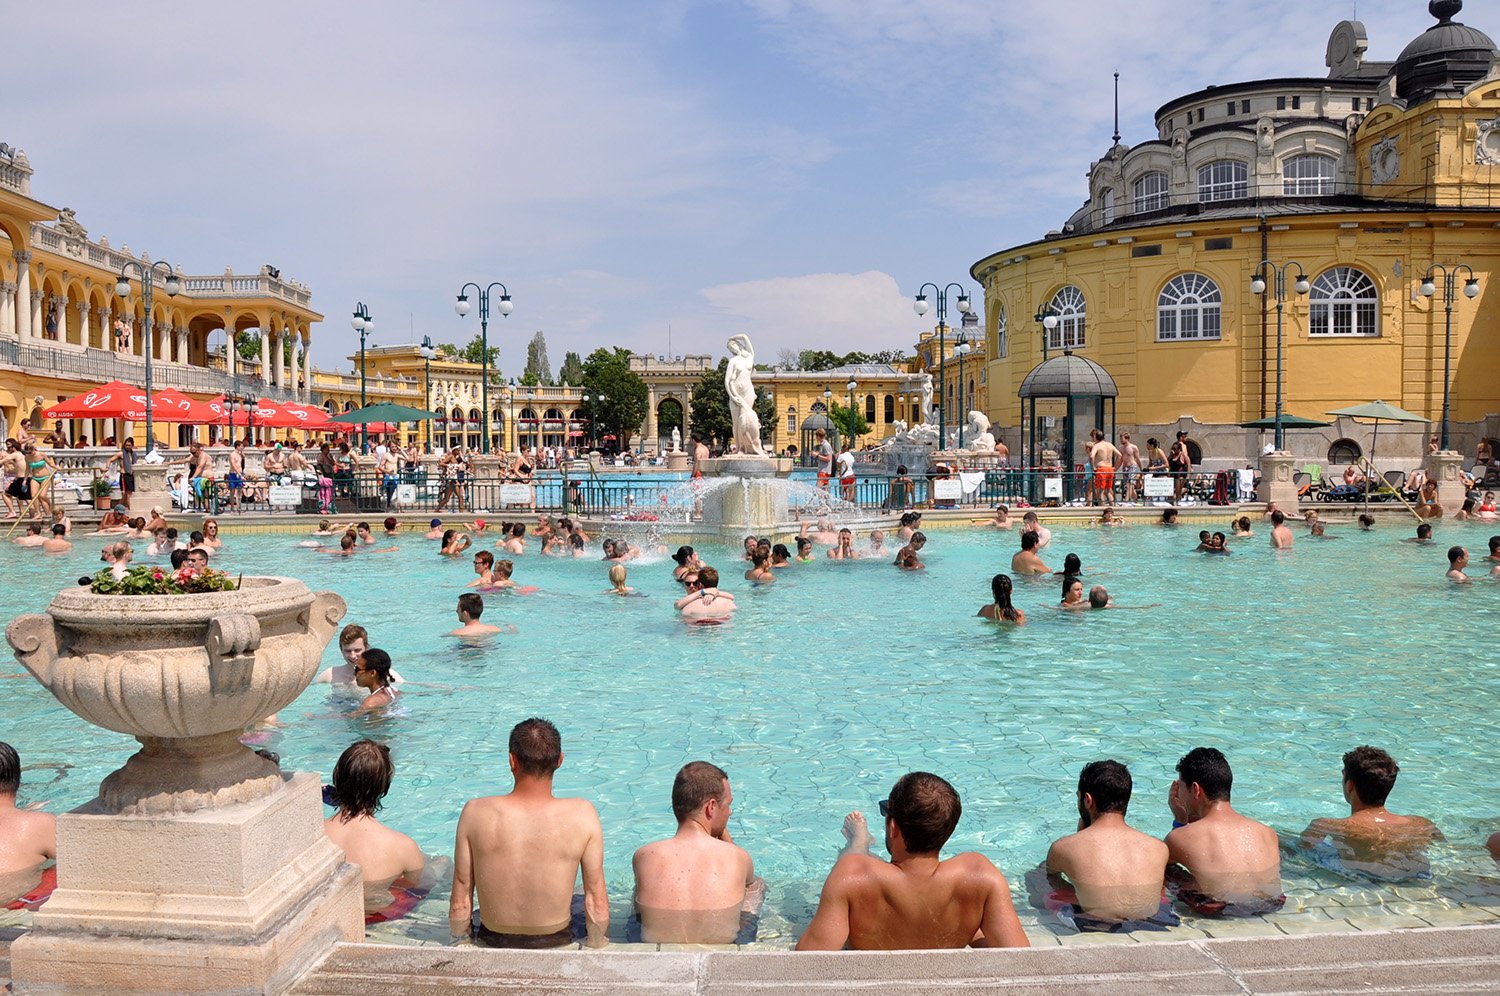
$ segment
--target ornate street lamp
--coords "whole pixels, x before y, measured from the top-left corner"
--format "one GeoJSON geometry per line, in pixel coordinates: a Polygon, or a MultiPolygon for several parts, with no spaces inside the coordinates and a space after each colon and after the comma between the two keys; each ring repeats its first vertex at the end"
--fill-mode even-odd
{"type": "MultiPolygon", "coordinates": [[[[365,304],[358,301],[351,320],[351,327],[360,334],[360,386],[361,408],[366,407],[366,369],[365,362],[366,340],[373,329],[373,321],[365,304]]],[[[368,450],[368,424],[361,424],[361,453],[368,450]]]]}
{"type": "Polygon", "coordinates": [[[1473,300],[1480,292],[1479,282],[1472,268],[1466,262],[1448,266],[1434,262],[1428,269],[1420,288],[1422,294],[1430,298],[1437,292],[1433,277],[1437,271],[1444,275],[1445,333],[1443,396],[1440,432],[1440,450],[1449,450],[1450,387],[1451,379],[1451,322],[1456,278],[1460,269],[1468,274],[1463,287],[1463,295],[1473,300]]]}
{"type": "Polygon", "coordinates": [[[1297,295],[1304,296],[1309,293],[1310,286],[1301,264],[1294,260],[1280,266],[1268,259],[1263,259],[1256,267],[1250,287],[1253,294],[1261,295],[1267,292],[1266,270],[1274,277],[1273,291],[1276,298],[1277,329],[1275,418],[1274,440],[1275,450],[1280,451],[1284,449],[1283,400],[1283,383],[1284,363],[1283,314],[1287,291],[1287,273],[1293,267],[1297,268],[1294,289],[1297,295]]]}
{"type": "MultiPolygon", "coordinates": [[[[424,407],[431,408],[430,375],[430,362],[435,357],[436,352],[430,337],[425,335],[418,350],[424,361],[424,407]]],[[[426,453],[431,453],[431,420],[429,419],[424,422],[425,448],[426,453]]]]}
{"type": "Polygon", "coordinates": [[[146,421],[146,454],[151,453],[155,445],[151,399],[152,391],[153,333],[152,305],[154,277],[159,267],[165,275],[163,286],[169,297],[174,297],[181,289],[180,281],[166,261],[158,260],[148,264],[128,259],[121,267],[115,290],[120,299],[128,299],[130,289],[128,270],[133,267],[137,271],[141,286],[141,299],[144,312],[143,333],[143,353],[145,369],[146,421]]]}
{"type": "MultiPolygon", "coordinates": [[[[947,304],[947,292],[952,289],[958,289],[957,305],[961,313],[968,314],[973,310],[968,292],[958,282],[951,283],[940,289],[933,283],[928,282],[920,287],[914,302],[915,313],[919,316],[925,315],[929,309],[925,292],[928,287],[932,288],[937,298],[937,306],[939,341],[939,387],[938,394],[941,399],[945,395],[946,387],[944,375],[946,354],[945,343],[947,304]]],[[[945,427],[946,417],[940,417],[938,421],[939,439],[939,450],[945,449],[945,427]]]]}
{"type": "MultiPolygon", "coordinates": [[[[497,308],[502,316],[507,316],[515,310],[508,291],[503,283],[496,281],[481,289],[476,283],[470,282],[462,286],[455,302],[455,311],[461,318],[469,312],[470,306],[466,292],[471,286],[478,292],[480,304],[482,360],[481,398],[485,420],[489,419],[488,393],[489,379],[489,359],[487,341],[487,326],[490,310],[490,291],[497,286],[502,292],[497,308]]],[[[482,452],[487,454],[490,450],[489,434],[487,425],[482,440],[482,452]]]]}

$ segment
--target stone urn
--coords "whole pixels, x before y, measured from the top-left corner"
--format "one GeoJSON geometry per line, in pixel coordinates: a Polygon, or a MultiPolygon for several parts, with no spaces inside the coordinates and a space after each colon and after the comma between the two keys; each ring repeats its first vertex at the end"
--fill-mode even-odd
{"type": "Polygon", "coordinates": [[[33,917],[33,929],[11,945],[11,975],[15,992],[283,993],[337,942],[363,936],[363,897],[359,871],[325,835],[318,776],[288,773],[238,742],[246,726],[292,703],[312,679],[346,606],[340,597],[289,578],[244,578],[239,591],[155,596],[97,595],[80,588],[59,592],[45,613],[20,616],[6,632],[20,662],[66,707],[91,724],[135,736],[142,748],[100,785],[99,797],[57,818],[57,889],[33,917]]]}

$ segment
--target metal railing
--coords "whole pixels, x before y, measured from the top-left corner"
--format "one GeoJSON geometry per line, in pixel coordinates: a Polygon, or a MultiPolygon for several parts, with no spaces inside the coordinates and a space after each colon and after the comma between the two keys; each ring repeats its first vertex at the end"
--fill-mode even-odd
{"type": "MultiPolygon", "coordinates": [[[[15,340],[0,339],[0,366],[11,366],[33,374],[104,383],[115,379],[135,384],[144,383],[145,359],[89,346],[77,351],[42,346],[23,345],[15,340]]],[[[153,381],[157,387],[173,387],[198,393],[266,397],[279,401],[296,400],[296,391],[265,384],[260,379],[237,376],[230,377],[225,372],[155,360],[152,366],[153,381]]]]}

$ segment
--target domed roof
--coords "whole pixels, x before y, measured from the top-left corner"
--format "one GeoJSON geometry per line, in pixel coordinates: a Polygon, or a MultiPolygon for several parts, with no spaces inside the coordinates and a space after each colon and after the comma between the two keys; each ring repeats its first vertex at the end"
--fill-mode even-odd
{"type": "Polygon", "coordinates": [[[1429,10],[1439,21],[1407,45],[1400,55],[1392,70],[1396,78],[1396,95],[1412,104],[1443,95],[1456,94],[1469,85],[1485,77],[1500,54],[1491,38],[1483,32],[1452,20],[1462,8],[1462,0],[1430,0],[1429,10]]]}
{"type": "Polygon", "coordinates": [[[1054,397],[1117,397],[1118,389],[1111,375],[1100,364],[1066,350],[1062,355],[1052,357],[1040,363],[1027,374],[1019,389],[1019,398],[1054,397]]]}

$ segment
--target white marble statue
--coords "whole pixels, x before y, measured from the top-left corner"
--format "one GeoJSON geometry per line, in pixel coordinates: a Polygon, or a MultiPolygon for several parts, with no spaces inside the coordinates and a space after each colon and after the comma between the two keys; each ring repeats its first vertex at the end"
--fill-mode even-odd
{"type": "Polygon", "coordinates": [[[965,428],[966,448],[974,453],[994,452],[996,441],[994,435],[990,432],[991,424],[987,417],[981,412],[976,410],[970,410],[968,422],[965,428]]]}
{"type": "Polygon", "coordinates": [[[922,373],[920,380],[920,410],[921,424],[929,426],[934,424],[933,409],[933,376],[929,373],[922,373]]]}
{"type": "Polygon", "coordinates": [[[766,456],[760,435],[761,425],[755,410],[756,397],[752,376],[754,365],[754,351],[748,336],[739,333],[728,340],[727,347],[730,353],[725,376],[725,384],[733,427],[733,440],[740,456],[766,456]]]}
{"type": "Polygon", "coordinates": [[[670,452],[677,453],[681,451],[681,435],[679,427],[673,426],[671,433],[671,447],[670,452]]]}

